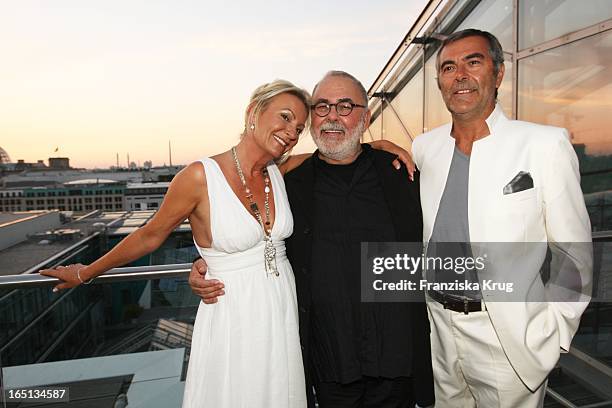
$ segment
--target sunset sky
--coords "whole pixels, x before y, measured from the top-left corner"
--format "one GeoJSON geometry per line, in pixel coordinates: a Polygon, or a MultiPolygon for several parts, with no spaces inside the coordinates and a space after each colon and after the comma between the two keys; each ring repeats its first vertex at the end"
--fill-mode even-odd
{"type": "MultiPolygon", "coordinates": [[[[158,166],[168,162],[168,140],[172,143],[173,163],[185,163],[225,150],[235,143],[243,126],[243,115],[250,93],[256,86],[277,78],[287,79],[310,90],[317,80],[329,69],[343,69],[359,77],[368,88],[427,2],[423,0],[385,0],[378,2],[359,0],[293,2],[279,1],[228,1],[110,0],[98,1],[64,0],[44,1],[20,0],[3,2],[0,35],[0,145],[12,158],[34,161],[54,156],[70,157],[73,167],[107,167],[115,164],[117,152],[124,167],[128,153],[130,160],[141,164],[148,159],[158,166]]],[[[308,135],[300,144],[299,151],[311,149],[313,145],[308,135]]]]}

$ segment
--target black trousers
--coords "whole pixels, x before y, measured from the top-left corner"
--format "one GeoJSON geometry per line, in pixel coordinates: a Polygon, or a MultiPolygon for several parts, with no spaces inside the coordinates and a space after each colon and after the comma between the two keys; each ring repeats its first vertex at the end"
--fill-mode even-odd
{"type": "Polygon", "coordinates": [[[362,379],[348,384],[342,384],[335,382],[320,382],[315,384],[316,397],[320,408],[413,408],[415,403],[413,392],[413,386],[411,377],[401,377],[390,379],[364,376],[362,379]]]}

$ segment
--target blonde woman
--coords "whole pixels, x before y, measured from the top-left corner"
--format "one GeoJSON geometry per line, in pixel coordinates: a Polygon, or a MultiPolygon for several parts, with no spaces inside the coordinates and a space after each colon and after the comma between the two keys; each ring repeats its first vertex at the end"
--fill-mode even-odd
{"type": "Polygon", "coordinates": [[[294,147],[308,120],[310,109],[310,98],[307,92],[286,81],[278,80],[255,89],[247,109],[244,135],[237,145],[224,153],[190,164],[174,178],[159,210],[149,223],[129,235],[108,253],[90,265],[74,265],[40,272],[64,280],[54,290],[73,287],[90,280],[110,269],[130,262],[158,248],[172,231],[185,219],[189,218],[196,247],[209,266],[209,274],[223,279],[228,292],[226,296],[215,305],[200,304],[195,323],[183,407],[278,407],[297,408],[306,406],[304,376],[298,330],[298,318],[294,277],[285,253],[284,239],[292,233],[293,221],[282,178],[283,171],[292,164],[277,167],[274,161],[286,154],[294,147]]]}

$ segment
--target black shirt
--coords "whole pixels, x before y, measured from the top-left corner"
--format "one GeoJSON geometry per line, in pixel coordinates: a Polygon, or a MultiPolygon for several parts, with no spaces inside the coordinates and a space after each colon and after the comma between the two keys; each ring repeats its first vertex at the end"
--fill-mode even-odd
{"type": "Polygon", "coordinates": [[[406,304],[380,303],[361,303],[360,280],[361,242],[395,242],[395,231],[369,146],[364,146],[364,150],[353,163],[346,165],[329,165],[315,155],[314,207],[312,265],[312,304],[310,344],[312,348],[310,363],[317,380],[349,383],[360,379],[363,375],[390,378],[411,375],[410,329],[402,315],[410,312],[406,304]]]}

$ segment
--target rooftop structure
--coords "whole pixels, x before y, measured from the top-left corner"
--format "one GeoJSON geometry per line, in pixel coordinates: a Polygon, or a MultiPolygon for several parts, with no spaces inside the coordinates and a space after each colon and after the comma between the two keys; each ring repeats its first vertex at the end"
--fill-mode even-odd
{"type": "Polygon", "coordinates": [[[90,178],[88,179],[81,179],[70,181],[63,183],[65,185],[70,185],[74,186],[79,185],[85,185],[106,184],[111,184],[120,182],[116,180],[115,180],[100,178],[90,178]]]}
{"type": "MultiPolygon", "coordinates": [[[[0,253],[5,250],[26,241],[30,235],[43,231],[60,227],[61,223],[60,215],[58,211],[37,211],[39,212],[19,213],[0,213],[0,222],[3,218],[5,222],[0,223],[0,253]]],[[[9,264],[15,261],[11,258],[6,260],[9,264]]],[[[3,263],[0,259],[0,265],[3,263]]]]}
{"type": "Polygon", "coordinates": [[[56,211],[36,211],[12,214],[8,213],[1,213],[4,218],[20,217],[15,220],[0,225],[0,275],[5,275],[27,273],[34,267],[44,261],[55,256],[87,239],[93,234],[99,231],[112,222],[126,215],[126,213],[116,213],[112,214],[94,213],[87,217],[61,224],[60,213],[56,211]]]}
{"type": "Polygon", "coordinates": [[[65,157],[50,157],[48,160],[50,169],[51,168],[58,169],[70,169],[69,158],[65,157]]]}
{"type": "MultiPolygon", "coordinates": [[[[88,247],[89,255],[93,260],[106,250],[99,245],[110,245],[99,242],[102,238],[114,244],[127,235],[148,222],[155,213],[155,210],[128,212],[124,211],[110,212],[96,211],[65,223],[61,223],[59,211],[40,211],[17,213],[0,213],[0,275],[7,275],[37,272],[48,259],[57,258],[53,263],[60,264],[82,248],[88,247]]],[[[189,222],[185,221],[174,230],[182,237],[180,241],[192,246],[189,222]]],[[[156,259],[169,258],[161,250],[156,259]]],[[[192,259],[191,254],[185,259],[192,259]]]]}
{"type": "Polygon", "coordinates": [[[148,169],[134,169],[96,170],[53,168],[44,167],[21,169],[22,171],[17,172],[17,165],[11,164],[15,171],[9,174],[4,175],[0,180],[0,186],[9,187],[45,186],[83,180],[111,180],[121,182],[131,182],[135,183],[144,182],[167,182],[171,181],[175,174],[181,170],[182,166],[165,167],[155,167],[148,169]]]}
{"type": "Polygon", "coordinates": [[[36,216],[40,212],[16,212],[14,213],[0,212],[0,229],[7,225],[11,223],[29,218],[36,216]]]}

